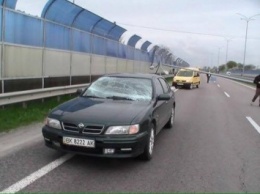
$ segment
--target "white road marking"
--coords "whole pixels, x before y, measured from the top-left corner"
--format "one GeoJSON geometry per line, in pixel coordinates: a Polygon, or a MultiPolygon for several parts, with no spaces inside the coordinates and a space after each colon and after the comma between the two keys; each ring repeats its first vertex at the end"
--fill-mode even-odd
{"type": "Polygon", "coordinates": [[[27,186],[31,184],[38,179],[45,175],[59,166],[65,162],[70,159],[75,155],[73,154],[68,154],[61,157],[50,163],[33,173],[16,183],[7,188],[1,192],[0,193],[15,193],[21,190],[27,186]]]}
{"type": "Polygon", "coordinates": [[[260,127],[252,118],[247,116],[246,119],[247,117],[247,119],[256,130],[260,135],[260,127]]]}
{"type": "Polygon", "coordinates": [[[228,93],[224,92],[227,97],[230,98],[230,95],[228,93]]]}
{"type": "Polygon", "coordinates": [[[217,85],[220,89],[220,85],[218,84],[217,85]]]}

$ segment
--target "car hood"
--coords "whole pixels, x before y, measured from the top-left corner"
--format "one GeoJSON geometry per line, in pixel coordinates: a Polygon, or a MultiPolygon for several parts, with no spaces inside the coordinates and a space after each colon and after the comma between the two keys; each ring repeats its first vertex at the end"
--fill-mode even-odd
{"type": "Polygon", "coordinates": [[[150,102],[140,102],[120,100],[95,99],[80,97],[78,97],[59,106],[52,111],[49,116],[53,118],[56,118],[63,122],[80,123],[80,122],[87,123],[111,125],[115,125],[123,124],[121,125],[131,124],[134,118],[151,104],[150,102]]]}

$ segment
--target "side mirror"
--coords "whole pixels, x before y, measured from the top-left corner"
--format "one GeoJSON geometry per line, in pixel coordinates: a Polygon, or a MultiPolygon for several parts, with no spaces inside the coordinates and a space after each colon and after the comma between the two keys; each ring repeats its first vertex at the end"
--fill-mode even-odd
{"type": "Polygon", "coordinates": [[[77,89],[76,93],[79,97],[82,93],[84,91],[81,89],[77,89]]]}
{"type": "Polygon", "coordinates": [[[171,99],[169,98],[171,98],[169,94],[160,94],[157,98],[158,101],[167,101],[171,99]]]}

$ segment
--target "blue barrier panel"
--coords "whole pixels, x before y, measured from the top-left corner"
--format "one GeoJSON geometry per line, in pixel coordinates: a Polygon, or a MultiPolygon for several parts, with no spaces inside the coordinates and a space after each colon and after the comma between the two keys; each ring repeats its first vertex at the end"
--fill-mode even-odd
{"type": "Polygon", "coordinates": [[[149,59],[149,54],[147,52],[140,50],[135,50],[135,60],[138,60],[147,62],[151,61],[149,59]]]}
{"type": "Polygon", "coordinates": [[[118,26],[115,28],[116,24],[109,21],[91,12],[68,1],[60,0],[49,0],[45,6],[42,13],[42,17],[55,22],[65,25],[74,27],[84,31],[92,33],[111,39],[118,41],[121,36],[126,30],[118,26]]]}
{"type": "Polygon", "coordinates": [[[80,31],[73,29],[72,33],[73,35],[73,43],[72,50],[80,52],[90,53],[91,52],[90,41],[90,34],[85,32],[80,31]]]}
{"type": "Polygon", "coordinates": [[[146,41],[142,44],[141,49],[142,50],[147,51],[148,48],[152,43],[148,41],[146,41]]]}
{"type": "Polygon", "coordinates": [[[18,0],[0,0],[0,5],[2,5],[9,8],[14,9],[15,9],[17,1],[18,0]]]}
{"type": "Polygon", "coordinates": [[[122,44],[119,44],[119,46],[118,57],[121,58],[125,59],[126,57],[126,52],[127,46],[122,44]]]}
{"type": "Polygon", "coordinates": [[[33,46],[42,46],[43,37],[42,28],[42,20],[38,19],[32,17],[7,10],[5,12],[5,41],[11,43],[17,44],[21,44],[33,46]]]}
{"type": "Polygon", "coordinates": [[[83,8],[79,8],[81,7],[75,5],[68,1],[60,0],[50,0],[45,6],[45,7],[42,13],[42,17],[47,19],[67,26],[71,26],[74,20],[74,19],[83,8]]]}
{"type": "Polygon", "coordinates": [[[93,33],[101,36],[106,37],[106,36],[110,30],[111,29],[114,27],[114,24],[102,18],[103,19],[101,19],[97,22],[96,23],[93,27],[92,30],[93,33]]]}
{"type": "Polygon", "coordinates": [[[48,22],[46,22],[45,25],[45,39],[46,45],[44,46],[51,48],[67,50],[70,50],[70,29],[66,27],[55,24],[48,22]]]}
{"type": "Polygon", "coordinates": [[[127,30],[121,27],[116,25],[117,26],[115,26],[111,29],[110,30],[108,33],[107,37],[114,40],[118,41],[122,35],[122,34],[127,30]]]}
{"type": "Polygon", "coordinates": [[[134,48],[130,47],[126,47],[126,58],[132,60],[134,60],[134,48]]]}
{"type": "Polygon", "coordinates": [[[134,47],[135,47],[136,43],[141,39],[141,37],[136,35],[133,35],[133,37],[132,35],[128,41],[127,45],[134,47]]]}
{"type": "Polygon", "coordinates": [[[2,41],[2,14],[3,10],[1,6],[0,11],[0,41],[2,41]]]}
{"type": "Polygon", "coordinates": [[[102,55],[106,55],[106,43],[105,39],[97,36],[92,36],[92,53],[95,54],[102,55]]]}
{"type": "Polygon", "coordinates": [[[116,57],[118,56],[118,43],[114,41],[108,40],[107,41],[107,56],[116,57]]]}

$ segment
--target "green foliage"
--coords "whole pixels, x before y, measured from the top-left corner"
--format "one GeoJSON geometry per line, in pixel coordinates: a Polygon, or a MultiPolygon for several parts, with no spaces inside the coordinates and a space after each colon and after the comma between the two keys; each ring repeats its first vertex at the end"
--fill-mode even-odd
{"type": "Polygon", "coordinates": [[[68,96],[62,96],[60,102],[57,101],[57,98],[54,98],[46,99],[45,102],[41,102],[40,100],[36,101],[28,102],[27,107],[28,108],[23,108],[21,104],[16,104],[7,106],[0,109],[0,116],[1,120],[0,125],[0,132],[8,131],[8,130],[23,126],[30,124],[34,122],[39,122],[43,121],[46,116],[47,116],[48,112],[59,104],[72,98],[74,97],[68,96]]]}
{"type": "Polygon", "coordinates": [[[227,68],[230,69],[231,69],[235,67],[237,67],[237,63],[233,61],[229,61],[227,64],[227,68]]]}
{"type": "MultiPolygon", "coordinates": [[[[240,69],[242,70],[243,68],[243,64],[234,62],[235,61],[229,61],[225,66],[224,64],[219,66],[219,71],[224,71],[226,70],[226,66],[228,70],[233,68],[240,69]]],[[[249,64],[250,65],[245,65],[244,70],[251,70],[256,68],[256,67],[255,65],[249,64]]]]}
{"type": "Polygon", "coordinates": [[[251,65],[246,65],[244,69],[247,70],[251,70],[256,68],[256,66],[249,64],[251,65]]]}
{"type": "Polygon", "coordinates": [[[225,71],[226,67],[226,65],[224,64],[219,66],[219,71],[221,72],[225,71]]]}

